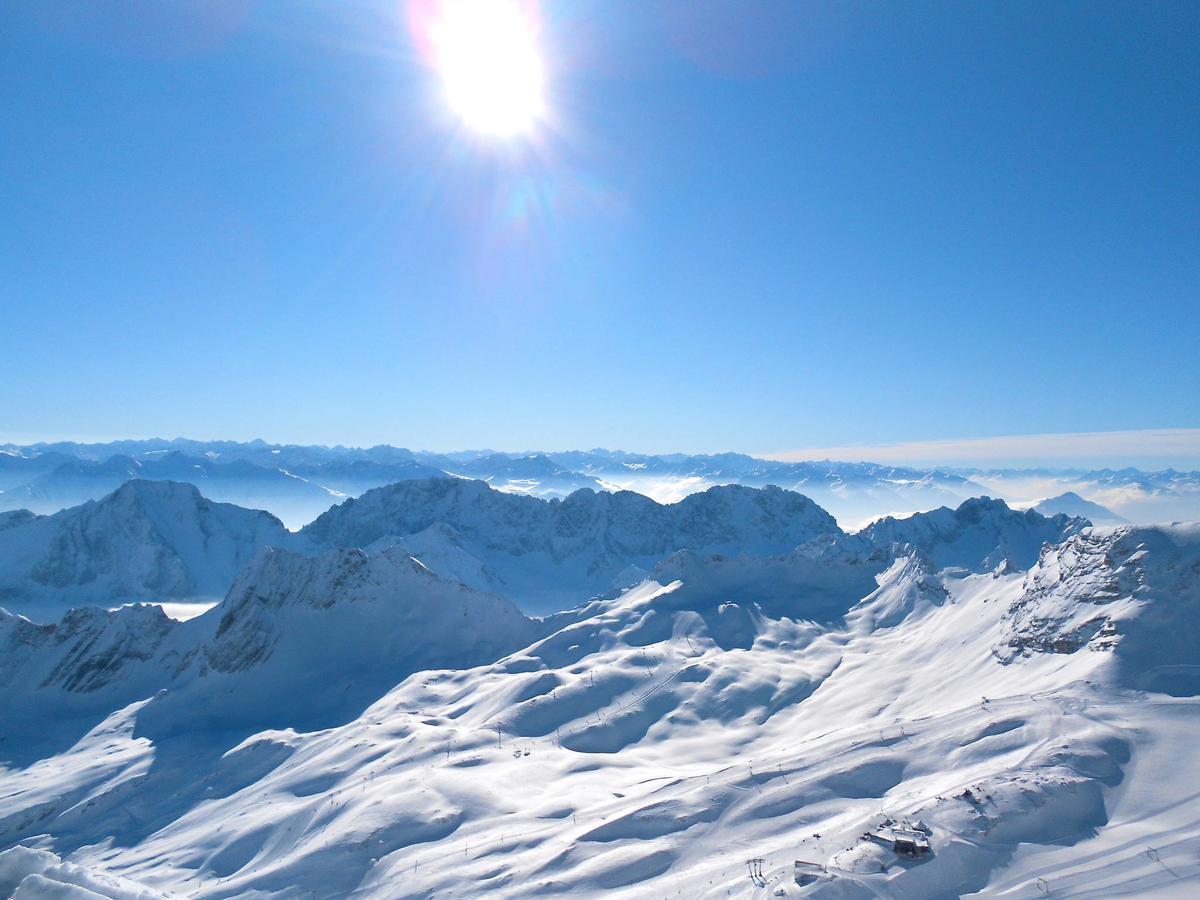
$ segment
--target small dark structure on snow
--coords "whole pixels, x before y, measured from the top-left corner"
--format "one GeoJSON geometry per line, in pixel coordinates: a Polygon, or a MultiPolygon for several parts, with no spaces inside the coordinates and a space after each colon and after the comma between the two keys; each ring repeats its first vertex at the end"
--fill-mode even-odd
{"type": "Polygon", "coordinates": [[[919,823],[915,826],[904,824],[892,824],[891,820],[887,820],[880,828],[866,833],[863,837],[890,847],[899,857],[918,858],[931,853],[928,828],[919,823]]]}
{"type": "Polygon", "coordinates": [[[820,879],[825,872],[825,867],[819,864],[798,860],[794,861],[794,880],[797,885],[801,886],[805,886],[813,883],[820,879]]]}
{"type": "Polygon", "coordinates": [[[926,833],[913,829],[895,828],[891,830],[892,842],[892,849],[899,855],[911,857],[917,857],[930,852],[930,845],[926,833]]]}

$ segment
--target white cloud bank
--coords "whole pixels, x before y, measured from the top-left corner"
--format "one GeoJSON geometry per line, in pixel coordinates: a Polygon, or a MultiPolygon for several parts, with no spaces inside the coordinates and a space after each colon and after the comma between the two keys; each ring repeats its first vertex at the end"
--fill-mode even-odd
{"type": "Polygon", "coordinates": [[[913,465],[1010,466],[1105,467],[1137,466],[1143,468],[1200,468],[1200,427],[1079,433],[1023,435],[953,440],[917,441],[886,444],[831,447],[810,447],[770,454],[766,458],[790,461],[827,459],[913,465]]]}

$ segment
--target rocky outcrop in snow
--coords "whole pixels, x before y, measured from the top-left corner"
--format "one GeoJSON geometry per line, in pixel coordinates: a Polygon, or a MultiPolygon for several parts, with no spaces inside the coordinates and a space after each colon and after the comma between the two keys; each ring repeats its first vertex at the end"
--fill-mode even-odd
{"type": "Polygon", "coordinates": [[[1046,546],[1036,567],[1027,574],[1022,595],[1012,604],[1010,633],[997,654],[1005,661],[1037,653],[1111,652],[1117,679],[1122,685],[1182,696],[1200,694],[1200,525],[1121,529],[1108,534],[1079,533],[1060,545],[1046,546]]]}
{"type": "MultiPolygon", "coordinates": [[[[71,693],[85,693],[99,690],[115,682],[132,680],[131,671],[158,657],[160,647],[179,625],[155,605],[133,605],[110,611],[89,607],[71,609],[55,624],[40,625],[0,609],[0,684],[27,690],[56,689],[71,693]]],[[[134,690],[159,688],[157,675],[151,675],[151,684],[134,686],[134,690]]]]}

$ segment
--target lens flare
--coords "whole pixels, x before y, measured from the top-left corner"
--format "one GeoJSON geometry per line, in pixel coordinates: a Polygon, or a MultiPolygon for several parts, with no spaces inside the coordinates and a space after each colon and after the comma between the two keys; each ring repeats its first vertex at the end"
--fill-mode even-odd
{"type": "Polygon", "coordinates": [[[432,61],[441,78],[450,107],[466,126],[477,132],[498,137],[509,137],[529,131],[544,114],[544,66],[537,38],[536,7],[518,0],[443,0],[430,8],[426,31],[432,61]]]}

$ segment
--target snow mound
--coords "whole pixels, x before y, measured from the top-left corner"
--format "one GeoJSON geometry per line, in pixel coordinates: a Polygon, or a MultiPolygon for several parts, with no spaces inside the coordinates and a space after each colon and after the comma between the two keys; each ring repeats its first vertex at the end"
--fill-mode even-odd
{"type": "Polygon", "coordinates": [[[0,896],[10,897],[14,900],[95,900],[102,897],[111,900],[161,900],[171,895],[150,890],[127,880],[92,871],[62,860],[53,852],[20,846],[16,846],[0,852],[0,896]]]}

